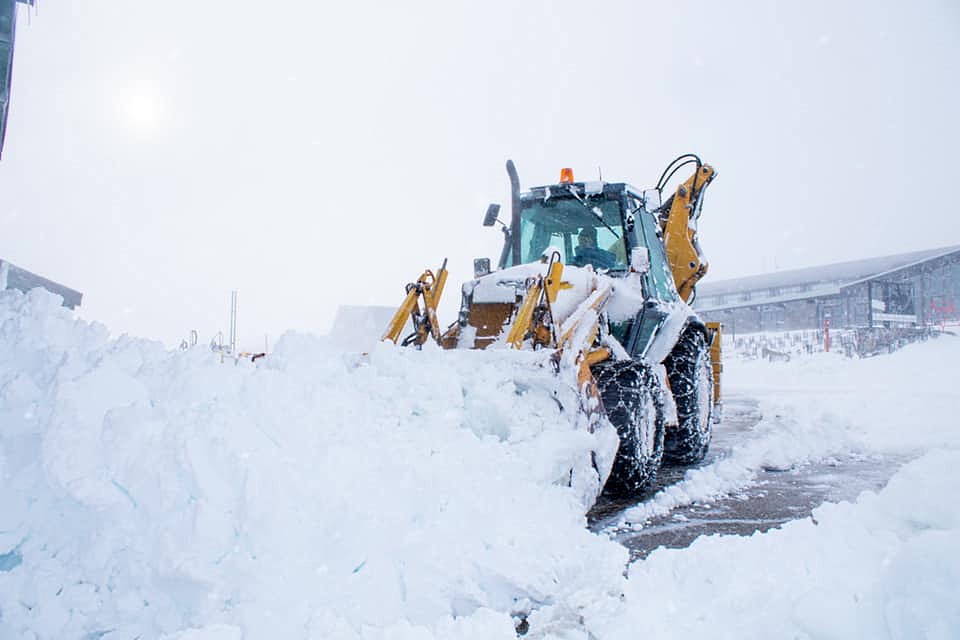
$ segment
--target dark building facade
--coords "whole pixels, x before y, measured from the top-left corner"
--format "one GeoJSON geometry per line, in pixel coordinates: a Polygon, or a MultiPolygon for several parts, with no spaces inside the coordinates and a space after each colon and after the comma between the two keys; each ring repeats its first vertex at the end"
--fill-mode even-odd
{"type": "Polygon", "coordinates": [[[63,305],[73,310],[81,305],[82,293],[37,275],[0,258],[0,290],[9,289],[15,289],[25,292],[37,287],[42,287],[53,293],[60,295],[63,299],[63,305]]]}
{"type": "Polygon", "coordinates": [[[704,282],[698,285],[695,307],[706,320],[723,322],[727,332],[737,334],[814,329],[822,329],[827,325],[839,329],[887,327],[891,328],[925,326],[960,320],[960,246],[949,247],[715,282],[704,282]]]}

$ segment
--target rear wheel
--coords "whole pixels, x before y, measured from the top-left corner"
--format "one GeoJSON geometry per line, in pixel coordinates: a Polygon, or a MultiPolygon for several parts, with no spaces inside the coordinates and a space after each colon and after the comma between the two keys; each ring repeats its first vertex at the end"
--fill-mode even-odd
{"type": "Polygon", "coordinates": [[[713,405],[713,374],[709,350],[702,332],[689,328],[681,337],[670,356],[664,361],[671,389],[677,406],[678,428],[668,429],[665,438],[665,458],[668,462],[686,464],[699,462],[705,457],[712,436],[711,417],[713,405]]]}
{"type": "Polygon", "coordinates": [[[612,470],[605,486],[606,493],[616,495],[630,495],[638,493],[652,482],[660,465],[664,449],[664,423],[661,387],[656,378],[646,366],[634,361],[607,361],[594,366],[593,372],[608,418],[618,431],[620,444],[612,470]]]}

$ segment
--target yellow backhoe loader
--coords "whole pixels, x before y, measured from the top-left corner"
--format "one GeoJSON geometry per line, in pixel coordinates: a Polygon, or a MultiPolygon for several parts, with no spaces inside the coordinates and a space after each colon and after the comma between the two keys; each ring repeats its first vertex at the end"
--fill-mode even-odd
{"type": "MultiPolygon", "coordinates": [[[[593,424],[606,418],[618,430],[620,446],[606,482],[607,493],[634,494],[650,484],[663,460],[684,464],[699,462],[707,454],[712,426],[720,417],[720,325],[703,323],[691,308],[696,284],[708,270],[697,241],[697,226],[705,189],[715,177],[715,170],[690,153],[670,163],[653,189],[639,190],[625,183],[576,182],[571,169],[562,169],[559,183],[521,191],[515,164],[507,162],[512,194],[510,225],[502,224],[504,243],[497,270],[491,270],[488,258],[474,261],[475,278],[463,285],[459,319],[443,329],[436,314],[447,277],[446,260],[436,273],[428,270],[406,288],[406,297],[383,335],[383,340],[417,348],[430,339],[446,349],[490,349],[549,350],[552,367],[576,380],[579,408],[593,424]],[[664,188],[683,167],[692,167],[691,175],[664,200],[664,188]],[[410,319],[414,332],[401,337],[410,319]]],[[[501,208],[495,204],[488,208],[483,226],[495,226],[501,208]]]]}

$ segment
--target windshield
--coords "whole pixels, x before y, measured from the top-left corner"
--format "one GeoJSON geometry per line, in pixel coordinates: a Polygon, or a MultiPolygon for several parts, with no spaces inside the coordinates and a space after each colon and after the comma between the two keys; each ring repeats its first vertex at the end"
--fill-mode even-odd
{"type": "MultiPolygon", "coordinates": [[[[523,203],[519,231],[520,263],[538,262],[544,253],[558,252],[563,263],[579,266],[590,264],[597,269],[626,269],[626,254],[623,241],[622,218],[618,201],[596,198],[583,202],[571,197],[554,197],[545,201],[539,200],[523,203]]],[[[507,266],[513,265],[513,254],[507,258],[507,266]]]]}

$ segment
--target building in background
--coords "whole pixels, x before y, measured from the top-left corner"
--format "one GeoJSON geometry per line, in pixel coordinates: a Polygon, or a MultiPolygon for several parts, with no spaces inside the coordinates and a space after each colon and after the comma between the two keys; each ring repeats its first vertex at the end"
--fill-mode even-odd
{"type": "Polygon", "coordinates": [[[0,0],[0,155],[2,152],[5,136],[7,117],[10,101],[10,92],[12,80],[13,57],[16,29],[17,7],[18,2],[29,5],[34,5],[35,0],[0,0]]]}
{"type": "MultiPolygon", "coordinates": [[[[337,344],[349,350],[366,351],[372,350],[381,339],[397,309],[393,307],[369,305],[340,305],[337,310],[333,324],[329,335],[336,340],[337,344]]],[[[409,319],[401,336],[405,337],[413,330],[409,319]]]]}
{"type": "Polygon", "coordinates": [[[722,322],[728,334],[738,335],[754,333],[822,329],[826,326],[836,329],[921,327],[960,320],[960,246],[949,247],[713,282],[705,281],[698,285],[694,307],[705,320],[722,322]]]}
{"type": "Polygon", "coordinates": [[[63,299],[63,306],[73,309],[81,305],[82,293],[65,286],[42,277],[10,263],[10,262],[0,259],[0,290],[11,289],[16,289],[25,293],[36,287],[42,287],[53,293],[60,295],[63,299]]]}

